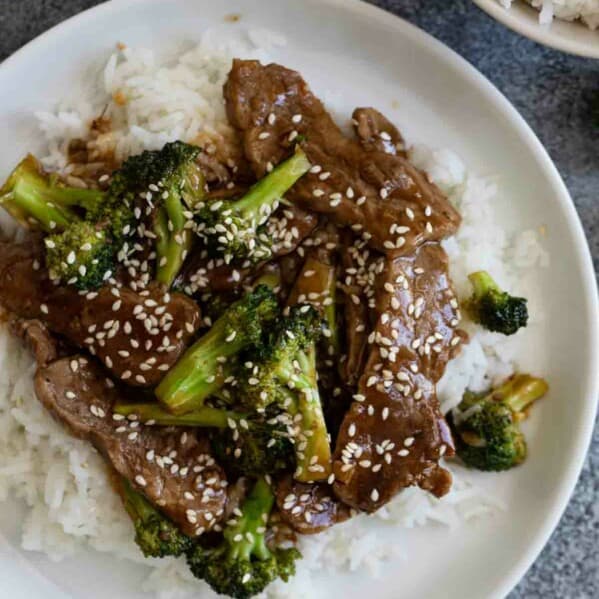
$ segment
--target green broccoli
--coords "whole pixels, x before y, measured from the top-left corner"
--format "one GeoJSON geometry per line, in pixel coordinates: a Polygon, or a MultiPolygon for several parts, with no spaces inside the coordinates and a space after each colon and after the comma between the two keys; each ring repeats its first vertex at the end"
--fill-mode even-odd
{"type": "Polygon", "coordinates": [[[542,379],[523,374],[519,374],[511,377],[500,386],[487,393],[477,394],[466,392],[461,403],[450,418],[455,435],[457,453],[466,465],[480,470],[491,471],[507,470],[523,462],[527,454],[526,440],[519,428],[519,421],[526,417],[526,411],[533,402],[545,395],[548,389],[547,383],[542,379]]]}
{"type": "Polygon", "coordinates": [[[191,550],[193,546],[193,540],[184,534],[168,519],[163,515],[140,493],[135,490],[127,479],[121,477],[115,478],[115,483],[123,502],[124,506],[134,525],[135,531],[135,540],[145,557],[156,557],[179,556],[191,550]]]}
{"type": "Polygon", "coordinates": [[[192,212],[205,196],[205,180],[196,159],[200,151],[198,147],[178,141],[166,144],[161,150],[143,152],[128,159],[113,178],[111,187],[113,191],[119,188],[121,193],[115,195],[149,193],[152,200],[156,199],[158,206],[154,215],[154,232],[157,237],[156,245],[157,263],[155,279],[170,287],[183,263],[192,243],[192,212]]]}
{"type": "Polygon", "coordinates": [[[103,225],[86,221],[88,214],[100,212],[106,197],[104,191],[67,187],[59,183],[57,177],[44,173],[36,159],[29,154],[13,171],[0,191],[0,204],[25,227],[38,227],[48,234],[45,239],[46,251],[46,263],[51,279],[69,281],[80,289],[97,288],[113,271],[117,248],[113,237],[103,229],[103,225]]]}
{"type": "Polygon", "coordinates": [[[199,543],[188,554],[188,563],[193,575],[206,581],[215,592],[237,599],[247,599],[262,592],[267,585],[279,578],[287,582],[295,573],[295,560],[302,557],[296,548],[279,548],[272,550],[267,547],[265,536],[269,516],[274,504],[274,496],[269,486],[264,479],[259,479],[242,505],[240,514],[231,525],[226,528],[221,542],[215,546],[209,546],[199,543]]]}
{"type": "Polygon", "coordinates": [[[97,190],[84,189],[65,186],[61,184],[56,176],[46,174],[35,157],[29,154],[13,170],[0,190],[0,204],[25,228],[36,227],[48,233],[62,229],[78,219],[77,209],[92,210],[104,200],[104,193],[97,190]]]}
{"type": "Polygon", "coordinates": [[[185,426],[206,428],[210,429],[210,440],[219,464],[225,468],[227,472],[236,476],[260,476],[294,468],[295,461],[293,447],[287,431],[285,420],[276,414],[265,414],[247,413],[212,407],[204,406],[182,415],[174,415],[157,403],[128,403],[122,402],[116,404],[113,409],[115,413],[125,416],[135,415],[141,422],[159,426],[185,426]]]}
{"type": "Polygon", "coordinates": [[[281,414],[262,415],[255,413],[245,417],[238,417],[230,419],[228,428],[217,430],[212,430],[210,435],[211,445],[218,463],[222,465],[228,473],[237,476],[250,476],[255,477],[267,474],[275,474],[282,471],[295,469],[295,459],[294,446],[288,430],[288,418],[281,414]]]}
{"type": "Polygon", "coordinates": [[[224,385],[234,366],[235,358],[244,348],[260,343],[264,327],[278,316],[279,308],[273,292],[267,287],[261,285],[230,306],[203,337],[191,346],[168,373],[156,389],[156,396],[171,412],[180,414],[193,410],[203,405],[205,399],[219,391],[224,385]]]}
{"type": "Polygon", "coordinates": [[[107,241],[107,233],[96,225],[87,221],[78,221],[73,223],[62,232],[46,237],[45,241],[46,253],[46,264],[48,268],[50,278],[54,280],[62,280],[69,284],[73,284],[83,289],[94,289],[101,286],[113,272],[114,266],[114,247],[112,242],[107,241]]]}
{"type": "Polygon", "coordinates": [[[141,202],[142,196],[154,216],[157,256],[156,279],[170,287],[192,244],[193,208],[204,196],[204,180],[195,159],[200,149],[181,142],[167,144],[159,151],[145,152],[127,159],[119,169],[113,173],[110,185],[106,191],[68,187],[59,182],[57,176],[45,174],[34,157],[29,155],[15,168],[0,191],[0,204],[24,226],[36,226],[46,232],[46,264],[53,279],[73,284],[80,289],[96,289],[114,272],[128,238],[135,234],[136,224],[142,217],[141,202]]]}
{"type": "Polygon", "coordinates": [[[286,411],[290,417],[290,436],[294,439],[297,467],[295,476],[300,481],[310,481],[326,479],[331,471],[331,450],[318,387],[315,345],[322,332],[323,322],[317,310],[310,305],[301,304],[290,307],[288,315],[275,322],[265,333],[263,342],[256,347],[252,347],[241,354],[235,378],[236,382],[235,390],[241,402],[254,409],[262,410],[273,404],[286,411]]]}
{"type": "Polygon", "coordinates": [[[140,421],[146,423],[150,422],[159,426],[213,427],[219,429],[223,429],[231,426],[231,420],[236,422],[246,416],[242,414],[209,406],[203,406],[191,412],[178,415],[173,414],[157,403],[131,402],[120,402],[115,404],[113,411],[117,414],[125,416],[135,415],[140,421]]]}
{"type": "Polygon", "coordinates": [[[517,332],[519,328],[526,327],[528,319],[527,301],[525,298],[515,297],[501,290],[489,274],[485,271],[479,271],[469,275],[469,279],[473,287],[473,294],[465,305],[472,319],[490,331],[498,332],[508,336],[517,332]]]}
{"type": "Polygon", "coordinates": [[[224,257],[226,264],[238,259],[248,259],[254,262],[267,260],[272,256],[271,248],[272,240],[261,228],[275,210],[286,192],[310,169],[311,165],[304,152],[299,147],[293,156],[283,162],[258,182],[239,200],[217,200],[201,206],[197,213],[198,222],[196,231],[206,242],[208,246],[215,255],[224,257]]]}

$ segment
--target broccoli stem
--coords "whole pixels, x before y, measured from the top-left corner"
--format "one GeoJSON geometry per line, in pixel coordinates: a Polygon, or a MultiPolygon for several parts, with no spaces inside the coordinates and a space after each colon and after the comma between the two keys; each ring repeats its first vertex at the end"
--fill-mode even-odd
{"type": "Polygon", "coordinates": [[[189,348],[183,356],[169,372],[156,389],[156,395],[173,413],[178,414],[194,410],[202,406],[205,399],[217,392],[222,386],[229,371],[229,359],[236,355],[246,345],[241,335],[227,341],[228,323],[226,313],[216,321],[208,332],[189,348]]]}
{"type": "Polygon", "coordinates": [[[240,560],[249,561],[253,556],[259,560],[265,560],[272,556],[266,545],[265,530],[269,515],[274,504],[274,496],[270,487],[262,477],[256,481],[253,488],[241,506],[242,515],[235,524],[225,529],[224,536],[229,545],[227,558],[231,560],[240,560]]]}
{"type": "Polygon", "coordinates": [[[250,189],[241,199],[235,202],[232,207],[234,212],[243,218],[253,222],[257,226],[263,224],[268,218],[284,195],[295,182],[311,168],[311,164],[303,151],[299,147],[293,156],[284,161],[254,185],[250,189]]]}
{"type": "Polygon", "coordinates": [[[155,280],[169,287],[171,286],[181,268],[187,254],[191,248],[193,237],[190,229],[185,229],[182,224],[180,229],[169,230],[169,221],[173,222],[167,207],[161,207],[157,209],[154,225],[154,232],[156,235],[156,244],[157,262],[155,280]]]}
{"type": "Polygon", "coordinates": [[[156,403],[132,403],[120,402],[115,405],[114,412],[123,416],[136,415],[140,421],[145,423],[150,421],[159,426],[180,426],[201,427],[226,428],[229,424],[231,420],[238,421],[244,415],[212,407],[204,406],[186,414],[176,415],[171,413],[156,403]]]}
{"type": "Polygon", "coordinates": [[[479,300],[485,296],[490,290],[501,291],[500,289],[492,277],[485,271],[477,271],[467,276],[472,285],[474,297],[479,300]]]}
{"type": "Polygon", "coordinates": [[[206,398],[217,393],[234,367],[236,355],[247,346],[258,343],[264,324],[272,320],[278,313],[278,305],[272,291],[264,286],[259,286],[230,306],[216,321],[207,333],[191,346],[168,373],[156,389],[156,397],[172,412],[178,414],[188,412],[202,406],[206,398]]]}
{"type": "Polygon", "coordinates": [[[327,296],[328,300],[323,307],[323,313],[326,323],[326,330],[324,335],[326,340],[329,356],[340,354],[340,345],[339,330],[337,324],[337,314],[336,299],[337,281],[335,268],[332,266],[328,266],[328,283],[327,287],[328,291],[327,296]]]}
{"type": "Polygon", "coordinates": [[[55,177],[43,174],[37,160],[29,154],[13,171],[0,191],[0,204],[17,220],[24,226],[30,227],[32,219],[36,221],[42,229],[48,232],[63,229],[71,223],[80,219],[71,208],[75,206],[86,209],[90,209],[103,199],[105,194],[98,190],[83,189],[67,187],[56,184],[55,177]]]}
{"type": "Polygon", "coordinates": [[[501,402],[508,406],[516,415],[520,415],[524,411],[534,402],[546,394],[548,390],[548,383],[543,379],[534,377],[527,374],[517,374],[509,379],[499,387],[493,390],[490,395],[490,399],[501,402]]]}
{"type": "Polygon", "coordinates": [[[296,357],[299,363],[302,374],[294,378],[295,388],[299,390],[295,411],[301,415],[301,420],[300,424],[301,432],[300,438],[296,441],[297,468],[295,477],[297,481],[306,482],[324,480],[328,478],[332,471],[330,443],[319,392],[316,372],[316,353],[313,345],[304,352],[299,352],[296,357]]]}

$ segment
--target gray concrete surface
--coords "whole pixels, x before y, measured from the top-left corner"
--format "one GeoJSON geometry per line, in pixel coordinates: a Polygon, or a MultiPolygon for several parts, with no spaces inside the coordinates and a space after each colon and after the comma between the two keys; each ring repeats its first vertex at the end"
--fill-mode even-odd
{"type": "MultiPolygon", "coordinates": [[[[492,81],[517,108],[535,131],[553,158],[573,197],[588,238],[596,268],[599,268],[599,62],[570,56],[538,45],[513,33],[490,19],[468,0],[373,0],[376,4],[406,19],[432,34],[463,56],[492,81]]],[[[571,501],[557,529],[534,565],[510,596],[510,599],[590,599],[599,597],[599,431],[596,426],[592,447],[571,501]]],[[[94,0],[0,0],[0,61],[24,44],[57,23],[100,2],[94,0]]]]}

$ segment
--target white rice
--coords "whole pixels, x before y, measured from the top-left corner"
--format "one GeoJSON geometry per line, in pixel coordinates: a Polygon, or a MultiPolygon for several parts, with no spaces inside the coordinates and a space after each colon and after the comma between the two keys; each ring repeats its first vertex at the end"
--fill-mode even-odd
{"type": "MultiPolygon", "coordinates": [[[[0,328],[0,362],[3,366],[0,381],[0,501],[17,498],[29,508],[22,526],[22,548],[42,552],[55,561],[74,555],[86,546],[149,566],[144,589],[163,599],[211,594],[205,585],[193,579],[182,559],[144,560],[134,543],[131,523],[108,483],[102,460],[89,444],[72,438],[48,415],[35,397],[32,382],[34,360],[4,328],[0,328]]],[[[71,137],[85,137],[90,120],[104,108],[116,127],[95,142],[101,147],[114,149],[119,158],[178,139],[192,140],[202,133],[212,137],[227,133],[221,90],[233,55],[268,58],[258,43],[284,44],[281,38],[262,32],[249,36],[244,44],[227,45],[217,37],[203,38],[199,46],[163,66],[149,49],[122,49],[111,56],[101,76],[102,92],[96,101],[37,115],[49,147],[42,161],[49,168],[70,172],[65,150],[71,137]],[[129,99],[124,106],[113,100],[122,94],[129,99]]],[[[317,597],[311,578],[316,570],[350,571],[361,568],[375,575],[385,560],[407,552],[398,533],[391,544],[375,532],[382,522],[398,529],[440,523],[453,528],[503,506],[472,483],[474,477],[452,464],[455,481],[452,491],[440,501],[416,488],[407,489],[372,517],[361,516],[299,543],[305,558],[298,563],[298,574],[289,584],[275,583],[268,591],[269,596],[317,597]]],[[[502,285],[512,288],[526,270],[547,264],[547,257],[531,230],[510,238],[495,222],[493,207],[498,190],[491,181],[468,174],[460,158],[449,151],[416,146],[411,151],[412,158],[450,197],[465,218],[458,235],[444,244],[450,256],[452,273],[459,295],[468,294],[467,274],[475,269],[488,268],[502,285]]],[[[439,393],[445,412],[458,403],[465,388],[482,389],[492,381],[513,372],[518,350],[511,339],[478,330],[464,323],[473,337],[439,383],[439,393]]],[[[527,289],[534,315],[539,304],[533,289],[527,289]]]]}
{"type": "MultiPolygon", "coordinates": [[[[539,10],[539,22],[543,25],[550,25],[554,17],[565,20],[570,21],[580,20],[593,30],[599,27],[599,0],[527,0],[531,5],[539,10]]],[[[497,0],[500,4],[509,9],[515,0],[497,0]]]]}

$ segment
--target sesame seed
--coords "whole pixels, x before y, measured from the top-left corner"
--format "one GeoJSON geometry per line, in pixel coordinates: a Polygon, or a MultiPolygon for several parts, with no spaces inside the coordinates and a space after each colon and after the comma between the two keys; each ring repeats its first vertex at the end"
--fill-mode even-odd
{"type": "Polygon", "coordinates": [[[135,482],[139,485],[143,487],[144,487],[148,484],[147,483],[145,479],[142,475],[136,475],[135,478],[135,482]]]}
{"type": "Polygon", "coordinates": [[[378,501],[379,497],[379,493],[377,489],[375,488],[373,489],[372,490],[370,496],[371,500],[375,502],[378,501]]]}

